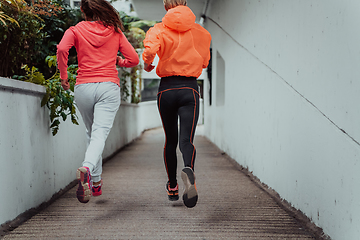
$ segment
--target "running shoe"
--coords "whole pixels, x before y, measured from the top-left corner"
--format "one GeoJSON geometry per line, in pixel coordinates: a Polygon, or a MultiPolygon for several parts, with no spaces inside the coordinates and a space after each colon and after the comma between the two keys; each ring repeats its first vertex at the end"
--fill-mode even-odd
{"type": "Polygon", "coordinates": [[[96,186],[92,185],[92,195],[94,196],[98,196],[102,195],[102,188],[101,190],[103,183],[102,178],[100,184],[96,186]]]}
{"type": "Polygon", "coordinates": [[[168,199],[171,201],[177,201],[179,199],[178,192],[178,183],[175,188],[170,188],[170,182],[167,182],[166,186],[166,190],[168,194],[168,199]]]}
{"type": "Polygon", "coordinates": [[[76,192],[77,198],[81,203],[86,203],[90,200],[92,193],[91,189],[92,187],[92,183],[90,171],[88,167],[80,167],[79,169],[78,167],[76,174],[78,181],[78,188],[76,192]]]}
{"type": "Polygon", "coordinates": [[[183,201],[186,207],[191,208],[195,206],[197,202],[198,198],[198,195],[195,182],[195,176],[193,171],[190,167],[186,167],[182,170],[181,175],[182,179],[184,183],[185,189],[183,195],[183,201]]]}

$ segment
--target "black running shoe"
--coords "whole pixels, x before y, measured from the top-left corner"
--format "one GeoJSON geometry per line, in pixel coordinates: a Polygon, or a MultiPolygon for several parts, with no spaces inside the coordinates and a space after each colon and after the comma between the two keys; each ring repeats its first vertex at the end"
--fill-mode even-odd
{"type": "Polygon", "coordinates": [[[195,206],[197,202],[198,198],[198,195],[195,182],[195,176],[193,171],[190,167],[186,167],[182,170],[181,175],[182,179],[184,183],[185,189],[184,193],[183,194],[183,201],[186,207],[191,208],[195,206]]]}
{"type": "Polygon", "coordinates": [[[175,188],[170,188],[170,182],[167,182],[166,186],[166,190],[168,194],[168,197],[170,201],[177,201],[179,199],[178,192],[178,183],[175,188]]]}

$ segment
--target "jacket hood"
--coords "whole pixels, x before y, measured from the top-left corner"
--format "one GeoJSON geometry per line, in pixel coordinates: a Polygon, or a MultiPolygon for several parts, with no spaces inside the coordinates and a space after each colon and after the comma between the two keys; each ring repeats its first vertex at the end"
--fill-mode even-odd
{"type": "Polygon", "coordinates": [[[81,22],[75,26],[76,31],[87,41],[92,45],[96,47],[100,47],[101,46],[111,39],[111,38],[115,32],[112,27],[106,27],[100,23],[98,22],[83,21],[81,22]]]}
{"type": "Polygon", "coordinates": [[[164,25],[176,31],[180,32],[184,32],[189,30],[193,27],[195,23],[196,17],[189,7],[185,6],[178,6],[176,7],[168,10],[168,11],[163,18],[162,21],[164,25]]]}

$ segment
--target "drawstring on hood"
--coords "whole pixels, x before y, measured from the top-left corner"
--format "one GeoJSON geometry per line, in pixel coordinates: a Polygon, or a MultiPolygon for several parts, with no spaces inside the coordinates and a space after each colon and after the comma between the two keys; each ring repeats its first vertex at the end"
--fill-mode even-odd
{"type": "Polygon", "coordinates": [[[179,32],[183,32],[187,31],[191,29],[195,23],[196,17],[192,11],[191,10],[191,9],[185,6],[177,6],[177,7],[169,9],[165,16],[164,16],[162,20],[163,24],[171,29],[179,32]]]}

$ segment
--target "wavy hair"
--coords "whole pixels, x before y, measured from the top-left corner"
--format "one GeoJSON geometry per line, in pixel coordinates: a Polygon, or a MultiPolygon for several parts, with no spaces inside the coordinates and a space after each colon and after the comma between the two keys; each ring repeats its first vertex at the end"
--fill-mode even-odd
{"type": "Polygon", "coordinates": [[[80,6],[82,11],[88,19],[91,19],[95,21],[99,21],[106,27],[113,27],[116,32],[119,32],[119,29],[124,32],[124,27],[122,22],[117,11],[114,8],[108,1],[104,0],[81,0],[80,6]]]}

